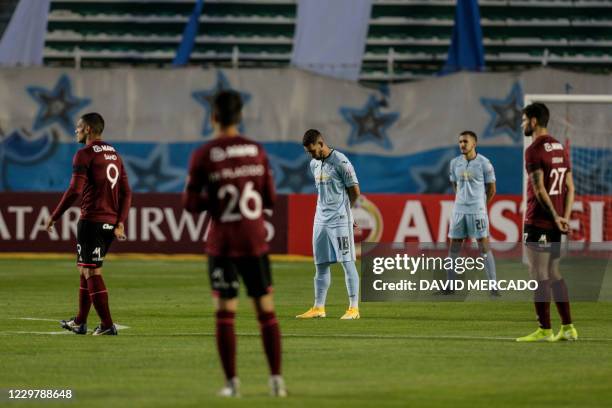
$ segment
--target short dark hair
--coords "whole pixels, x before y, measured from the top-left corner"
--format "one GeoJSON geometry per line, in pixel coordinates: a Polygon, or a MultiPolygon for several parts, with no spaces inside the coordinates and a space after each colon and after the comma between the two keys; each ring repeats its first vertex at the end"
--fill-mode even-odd
{"type": "Polygon", "coordinates": [[[305,133],[303,137],[303,146],[308,146],[317,142],[321,136],[321,134],[318,130],[314,129],[310,129],[305,132],[305,133]]]}
{"type": "Polygon", "coordinates": [[[459,134],[460,136],[465,135],[472,137],[477,143],[478,138],[475,132],[470,130],[464,130],[459,134]]]}
{"type": "Polygon", "coordinates": [[[241,113],[243,105],[241,96],[238,92],[231,90],[224,90],[217,93],[214,98],[213,111],[215,118],[222,126],[226,127],[239,124],[241,121],[241,113]]]}
{"type": "Polygon", "coordinates": [[[92,129],[93,133],[97,135],[101,135],[104,129],[105,125],[104,119],[100,114],[95,112],[90,112],[92,113],[87,113],[81,116],[81,120],[88,126],[92,129]]]}
{"type": "Polygon", "coordinates": [[[546,127],[549,121],[550,115],[549,111],[545,104],[536,102],[525,107],[521,112],[529,119],[536,118],[537,122],[540,127],[546,127]]]}

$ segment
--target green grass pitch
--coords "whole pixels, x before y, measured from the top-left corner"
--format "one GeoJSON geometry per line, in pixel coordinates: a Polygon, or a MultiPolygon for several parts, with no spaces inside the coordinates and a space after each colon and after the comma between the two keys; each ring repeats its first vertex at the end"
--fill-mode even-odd
{"type": "MultiPolygon", "coordinates": [[[[290,395],[285,401],[268,398],[267,370],[256,320],[248,299],[243,294],[237,321],[238,345],[238,372],[242,382],[242,399],[225,401],[214,396],[223,381],[214,341],[214,324],[205,262],[111,259],[104,266],[114,321],[127,327],[117,337],[35,334],[61,331],[57,322],[22,318],[59,319],[71,317],[76,313],[78,278],[71,256],[63,260],[0,260],[0,405],[12,406],[163,407],[260,407],[343,407],[511,406],[609,406],[612,396],[612,303],[575,303],[572,311],[581,339],[576,343],[518,344],[511,340],[536,328],[532,304],[505,302],[471,303],[362,303],[359,321],[339,321],[346,306],[346,293],[342,269],[333,268],[326,319],[299,321],[293,317],[311,305],[313,266],[304,262],[273,262],[277,311],[283,335],[284,373],[290,395]],[[7,389],[72,389],[75,395],[73,402],[7,401],[7,389]]],[[[89,321],[90,330],[98,323],[93,307],[89,321]]],[[[559,326],[555,306],[551,308],[555,330],[559,326]]]]}

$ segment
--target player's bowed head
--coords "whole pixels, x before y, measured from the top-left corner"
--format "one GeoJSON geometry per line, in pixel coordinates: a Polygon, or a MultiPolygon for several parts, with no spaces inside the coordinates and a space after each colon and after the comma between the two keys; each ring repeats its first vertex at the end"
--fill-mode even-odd
{"type": "Polygon", "coordinates": [[[314,129],[310,129],[305,132],[303,139],[303,146],[305,151],[314,159],[318,160],[322,160],[326,158],[331,153],[331,149],[327,145],[324,140],[322,135],[319,130],[314,129]]]}

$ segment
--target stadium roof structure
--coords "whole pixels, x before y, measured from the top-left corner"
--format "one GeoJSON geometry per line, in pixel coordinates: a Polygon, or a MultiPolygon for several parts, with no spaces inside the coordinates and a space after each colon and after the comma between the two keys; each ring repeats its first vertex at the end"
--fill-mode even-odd
{"type": "MultiPolygon", "coordinates": [[[[585,72],[611,72],[612,68],[612,0],[480,0],[480,7],[487,71],[516,71],[542,65],[585,72]]],[[[168,66],[172,61],[194,4],[194,0],[146,0],[52,0],[44,54],[46,66],[72,66],[76,63],[84,67],[131,66],[168,66]]],[[[401,81],[418,79],[436,74],[445,63],[453,27],[455,0],[374,0],[366,47],[360,79],[366,81],[401,81]]],[[[284,67],[290,64],[296,18],[296,0],[206,0],[191,63],[206,66],[237,67],[284,67]]]]}

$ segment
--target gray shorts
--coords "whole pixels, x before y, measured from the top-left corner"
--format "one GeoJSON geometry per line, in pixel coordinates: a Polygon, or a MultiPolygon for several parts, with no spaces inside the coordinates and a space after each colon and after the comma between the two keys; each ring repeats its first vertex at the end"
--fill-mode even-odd
{"type": "Polygon", "coordinates": [[[313,230],[313,242],[314,264],[356,261],[354,236],[352,226],[345,225],[339,226],[328,226],[319,224],[315,224],[313,230]]]}
{"type": "Polygon", "coordinates": [[[489,225],[487,213],[485,212],[474,214],[468,214],[453,212],[448,235],[449,238],[454,239],[472,238],[479,239],[484,238],[489,236],[489,225]]]}

